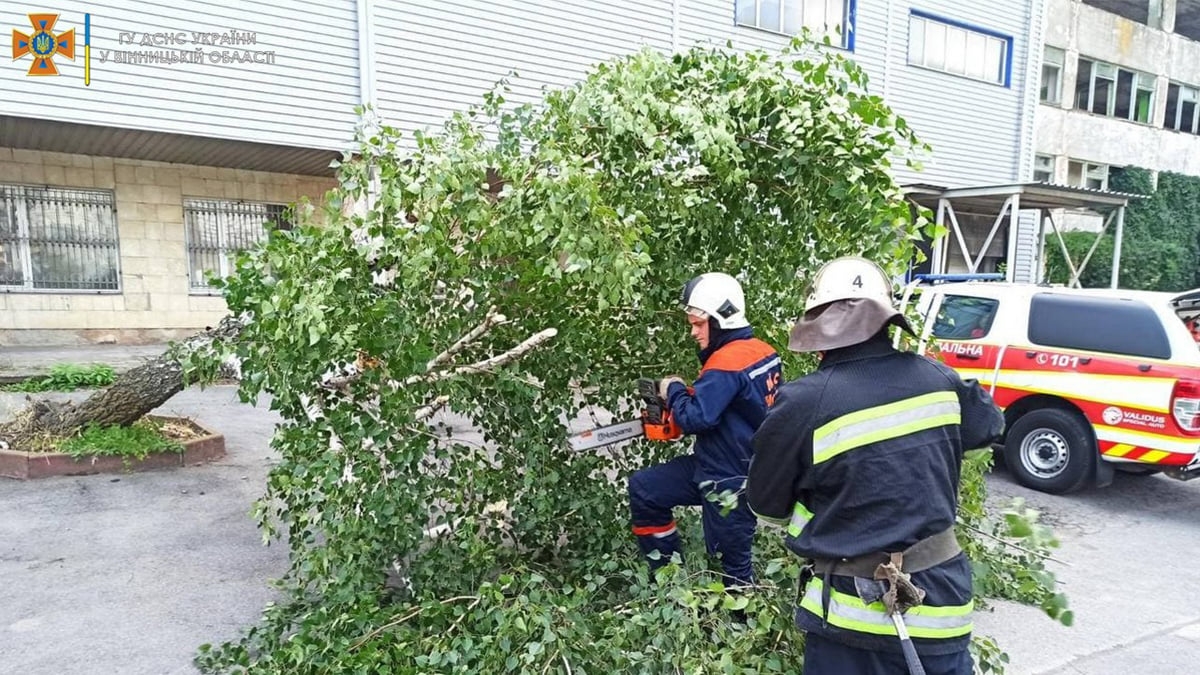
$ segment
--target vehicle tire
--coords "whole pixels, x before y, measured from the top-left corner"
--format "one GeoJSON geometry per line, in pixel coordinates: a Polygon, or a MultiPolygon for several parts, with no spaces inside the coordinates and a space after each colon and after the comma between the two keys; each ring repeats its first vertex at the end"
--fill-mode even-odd
{"type": "Polygon", "coordinates": [[[1011,427],[1008,433],[1004,450],[1005,464],[1020,484],[1026,487],[1051,494],[1065,494],[1081,489],[1091,480],[1098,456],[1098,452],[1093,431],[1080,414],[1060,408],[1044,408],[1032,411],[1020,417],[1011,427]]]}

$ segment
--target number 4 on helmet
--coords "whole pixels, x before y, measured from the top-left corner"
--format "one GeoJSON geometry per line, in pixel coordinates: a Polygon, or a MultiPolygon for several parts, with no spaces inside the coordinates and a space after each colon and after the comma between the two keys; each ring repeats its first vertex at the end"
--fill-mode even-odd
{"type": "Polygon", "coordinates": [[[638,379],[638,391],[644,405],[640,418],[588,430],[569,436],[568,441],[573,451],[582,451],[643,437],[655,441],[672,441],[682,437],[682,431],[672,417],[670,409],[659,395],[659,382],[652,379],[638,379]]]}

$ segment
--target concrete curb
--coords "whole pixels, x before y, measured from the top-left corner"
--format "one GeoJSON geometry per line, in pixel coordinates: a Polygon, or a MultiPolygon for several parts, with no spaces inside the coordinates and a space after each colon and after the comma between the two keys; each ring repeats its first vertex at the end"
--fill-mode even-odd
{"type": "Polygon", "coordinates": [[[114,456],[95,456],[76,459],[65,453],[28,452],[17,450],[0,450],[0,477],[22,480],[35,479],[57,476],[76,476],[114,473],[129,473],[204,464],[225,457],[226,452],[224,436],[211,431],[192,420],[181,418],[154,416],[155,420],[184,421],[204,432],[204,436],[184,442],[184,452],[168,452],[152,453],[140,460],[129,461],[125,458],[114,456]]]}

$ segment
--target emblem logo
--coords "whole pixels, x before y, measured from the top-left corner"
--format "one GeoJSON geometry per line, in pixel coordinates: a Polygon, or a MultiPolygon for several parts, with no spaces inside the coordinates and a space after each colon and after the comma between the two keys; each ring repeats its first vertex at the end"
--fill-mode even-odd
{"type": "Polygon", "coordinates": [[[53,30],[59,14],[28,14],[34,32],[28,35],[14,29],[12,35],[12,52],[14,61],[27,55],[33,57],[27,76],[51,76],[60,74],[53,59],[57,55],[61,55],[74,61],[75,45],[75,34],[73,28],[57,34],[53,30]]]}
{"type": "Polygon", "coordinates": [[[1110,406],[1103,411],[1102,416],[1105,423],[1110,426],[1115,426],[1121,423],[1124,417],[1123,411],[1119,408],[1114,406],[1110,406]]]}

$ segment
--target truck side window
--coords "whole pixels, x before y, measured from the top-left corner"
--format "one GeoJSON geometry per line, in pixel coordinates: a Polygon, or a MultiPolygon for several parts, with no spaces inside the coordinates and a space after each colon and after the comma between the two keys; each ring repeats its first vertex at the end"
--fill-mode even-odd
{"type": "Polygon", "coordinates": [[[1031,298],[1028,340],[1037,345],[1167,360],[1171,355],[1169,340],[1158,316],[1152,308],[1140,301],[1097,297],[1070,296],[1051,293],[1038,293],[1031,298]]]}
{"type": "Polygon", "coordinates": [[[990,332],[999,304],[996,299],[964,296],[946,295],[943,299],[932,332],[934,337],[942,339],[966,340],[983,338],[990,332]]]}

